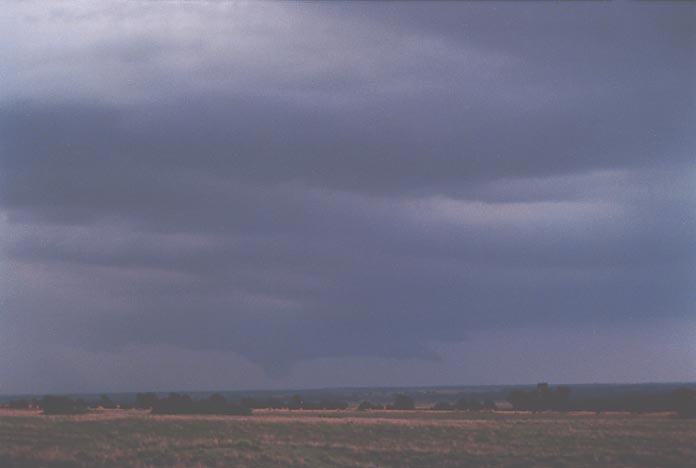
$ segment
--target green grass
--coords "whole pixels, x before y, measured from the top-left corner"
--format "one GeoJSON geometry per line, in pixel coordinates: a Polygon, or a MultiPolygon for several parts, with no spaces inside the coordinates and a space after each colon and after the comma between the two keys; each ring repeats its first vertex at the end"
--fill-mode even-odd
{"type": "Polygon", "coordinates": [[[0,466],[382,466],[547,466],[551,467],[590,466],[690,466],[696,458],[696,421],[681,420],[668,415],[588,415],[437,412],[356,412],[350,411],[258,412],[249,417],[225,416],[154,416],[138,411],[115,411],[77,416],[46,416],[20,411],[0,411],[0,466]]]}

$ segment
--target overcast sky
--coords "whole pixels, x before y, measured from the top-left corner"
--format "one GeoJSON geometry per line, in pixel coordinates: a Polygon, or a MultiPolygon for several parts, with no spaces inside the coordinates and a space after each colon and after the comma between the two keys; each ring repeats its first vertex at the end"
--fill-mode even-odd
{"type": "Polygon", "coordinates": [[[681,381],[696,380],[696,4],[689,2],[443,2],[305,2],[301,3],[101,2],[7,2],[0,18],[0,393],[79,391],[178,390],[387,385],[681,381]]]}

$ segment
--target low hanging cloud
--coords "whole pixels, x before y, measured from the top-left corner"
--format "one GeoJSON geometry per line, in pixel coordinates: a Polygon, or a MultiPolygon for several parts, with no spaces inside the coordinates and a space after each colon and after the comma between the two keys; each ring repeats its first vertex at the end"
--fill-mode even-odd
{"type": "MultiPolygon", "coordinates": [[[[459,343],[495,330],[558,330],[585,326],[614,327],[685,323],[693,317],[696,224],[695,167],[696,74],[693,4],[492,5],[475,3],[415,4],[155,3],[49,4],[29,2],[6,7],[6,44],[0,52],[0,170],[2,338],[17,350],[29,345],[47,351],[67,347],[85,355],[85,367],[120,350],[157,349],[199,356],[239,356],[282,378],[297,365],[329,359],[418,359],[434,365],[442,357],[432,343],[459,343]]],[[[20,364],[2,366],[10,376],[20,364]]],[[[27,375],[26,389],[39,378],[27,375]]]]}

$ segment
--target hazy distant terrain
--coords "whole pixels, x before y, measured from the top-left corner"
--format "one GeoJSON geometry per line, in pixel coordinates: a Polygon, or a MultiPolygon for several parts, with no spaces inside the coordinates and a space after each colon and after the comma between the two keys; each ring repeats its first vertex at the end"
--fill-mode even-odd
{"type": "MultiPolygon", "coordinates": [[[[506,400],[513,390],[532,390],[535,385],[461,385],[454,386],[406,387],[370,387],[299,389],[216,391],[187,391],[183,392],[197,399],[206,397],[216,392],[229,399],[236,400],[245,398],[266,399],[287,399],[296,394],[301,394],[306,400],[317,401],[324,399],[345,401],[355,406],[362,401],[367,400],[382,404],[390,402],[395,392],[409,395],[420,407],[442,401],[452,401],[460,396],[481,400],[506,400]]],[[[627,394],[641,395],[650,394],[664,394],[679,388],[687,388],[696,389],[696,382],[677,382],[673,383],[609,384],[580,384],[568,385],[572,392],[571,398],[611,397],[612,395],[627,394]]],[[[108,393],[109,397],[117,404],[131,404],[135,401],[136,392],[108,393]]],[[[8,395],[0,395],[0,405],[18,399],[42,398],[43,394],[27,395],[8,395]]],[[[100,394],[84,393],[74,393],[69,396],[94,402],[98,401],[100,394]]],[[[169,391],[157,393],[162,396],[167,395],[169,391]]]]}
{"type": "Polygon", "coordinates": [[[632,415],[624,414],[495,413],[489,412],[377,411],[256,411],[253,416],[154,416],[145,411],[106,410],[79,416],[41,416],[37,411],[14,411],[0,409],[0,466],[23,466],[321,466],[591,466],[687,466],[696,459],[696,421],[676,418],[667,414],[632,415]]]}

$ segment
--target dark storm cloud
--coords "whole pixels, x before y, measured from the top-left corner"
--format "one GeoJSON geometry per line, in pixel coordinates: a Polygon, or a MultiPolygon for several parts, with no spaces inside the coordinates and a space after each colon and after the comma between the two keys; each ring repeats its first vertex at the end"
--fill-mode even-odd
{"type": "Polygon", "coordinates": [[[14,334],[47,346],[67,346],[92,352],[114,352],[132,345],[236,352],[274,372],[283,373],[295,362],[328,357],[372,356],[437,360],[432,342],[459,342],[483,330],[564,327],[687,320],[693,315],[695,200],[693,189],[696,107],[693,5],[571,4],[565,7],[527,2],[523,5],[466,3],[418,4],[264,4],[257,6],[202,4],[133,4],[83,10],[60,7],[45,16],[25,4],[11,35],[18,52],[7,56],[6,92],[0,99],[0,207],[4,214],[3,321],[14,334]],[[127,18],[132,35],[121,34],[127,18]]]}

